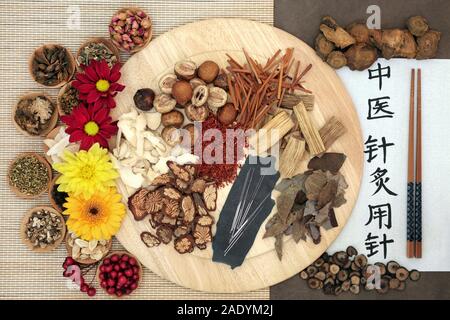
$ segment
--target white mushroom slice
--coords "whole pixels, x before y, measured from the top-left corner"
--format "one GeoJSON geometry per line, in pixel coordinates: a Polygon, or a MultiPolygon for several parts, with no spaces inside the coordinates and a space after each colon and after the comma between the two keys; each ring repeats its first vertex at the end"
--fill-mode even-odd
{"type": "Polygon", "coordinates": [[[135,124],[136,131],[144,131],[147,125],[147,122],[145,114],[142,113],[138,115],[136,119],[135,124]]]}
{"type": "Polygon", "coordinates": [[[174,157],[170,156],[168,157],[164,157],[160,158],[158,162],[153,166],[153,169],[160,174],[163,174],[169,172],[169,168],[167,165],[167,161],[174,161],[177,159],[174,157]]]}
{"type": "Polygon", "coordinates": [[[138,115],[138,113],[136,109],[132,108],[130,112],[122,114],[119,119],[120,120],[135,120],[138,115]]]}
{"type": "Polygon", "coordinates": [[[147,178],[148,183],[151,183],[154,179],[160,175],[160,174],[156,172],[151,168],[147,171],[147,172],[145,176],[146,180],[147,178]]]}
{"type": "Polygon", "coordinates": [[[144,142],[144,150],[146,151],[150,151],[154,149],[153,145],[151,143],[148,139],[145,139],[144,142]]]}
{"type": "Polygon", "coordinates": [[[67,136],[58,141],[47,151],[47,155],[51,156],[52,155],[60,155],[64,150],[66,146],[70,144],[69,140],[70,138],[70,136],[68,134],[67,136]]]}
{"type": "Polygon", "coordinates": [[[198,156],[189,153],[185,153],[185,154],[178,156],[175,161],[176,161],[177,164],[181,165],[190,164],[194,164],[198,162],[199,158],[198,156]]]}
{"type": "Polygon", "coordinates": [[[138,160],[138,158],[136,157],[132,157],[128,158],[125,159],[121,160],[120,161],[120,165],[123,166],[127,167],[131,167],[135,166],[138,160]]]}
{"type": "Polygon", "coordinates": [[[50,148],[57,143],[56,142],[56,141],[52,139],[44,139],[43,142],[46,146],[50,148]]]}
{"type": "Polygon", "coordinates": [[[158,129],[161,123],[161,113],[157,112],[147,112],[149,113],[145,113],[146,121],[147,122],[147,126],[149,129],[154,131],[158,129]]]}
{"type": "Polygon", "coordinates": [[[171,150],[169,155],[177,157],[186,153],[190,153],[190,151],[182,147],[180,146],[182,145],[177,144],[171,150]]]}
{"type": "Polygon", "coordinates": [[[140,157],[142,157],[144,153],[144,140],[143,131],[136,130],[136,154],[140,157]]]}
{"type": "Polygon", "coordinates": [[[121,130],[125,138],[132,146],[136,146],[136,130],[133,125],[131,120],[126,120],[122,121],[119,121],[117,125],[121,130]]]}
{"type": "Polygon", "coordinates": [[[142,174],[137,174],[133,173],[132,169],[128,167],[122,167],[119,171],[120,176],[124,184],[131,187],[136,189],[141,187],[144,180],[142,174]]]}

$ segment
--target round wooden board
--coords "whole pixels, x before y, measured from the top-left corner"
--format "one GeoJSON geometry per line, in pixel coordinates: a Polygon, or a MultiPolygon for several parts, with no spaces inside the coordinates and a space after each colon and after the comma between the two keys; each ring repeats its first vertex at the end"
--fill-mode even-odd
{"type": "MultiPolygon", "coordinates": [[[[126,85],[126,89],[116,97],[117,105],[112,114],[115,118],[133,108],[133,95],[137,90],[146,86],[157,90],[159,77],[173,70],[174,63],[187,58],[199,63],[209,59],[215,61],[222,66],[226,66],[226,53],[230,54],[238,60],[244,62],[243,47],[252,56],[264,62],[278,50],[293,47],[295,58],[301,61],[302,69],[311,62],[313,66],[305,78],[305,86],[315,94],[315,106],[311,114],[316,127],[320,127],[334,114],[346,127],[348,132],[333,145],[330,151],[342,152],[347,155],[347,159],[341,171],[349,185],[346,194],[347,203],[336,210],[339,227],[326,231],[322,230],[322,242],[315,246],[310,240],[296,244],[290,237],[285,237],[282,261],[279,261],[274,250],[274,238],[262,239],[265,222],[263,224],[253,246],[242,265],[232,270],[228,265],[212,262],[212,248],[202,251],[196,250],[191,254],[179,255],[171,245],[162,245],[156,248],[147,248],[140,239],[140,233],[145,230],[152,230],[147,220],[136,222],[129,211],[117,236],[124,247],[137,257],[148,268],[162,277],[183,286],[199,290],[213,292],[240,292],[254,290],[273,285],[290,277],[302,270],[322,254],[336,238],[350,216],[359,192],[363,165],[363,146],[359,121],[351,99],[337,74],[315,54],[314,50],[297,38],[283,31],[270,26],[251,21],[236,19],[212,19],[186,25],[175,29],[153,40],[148,47],[131,57],[122,69],[122,77],[120,82],[126,85]]],[[[219,195],[218,209],[215,215],[217,219],[230,187],[220,190],[219,195]]],[[[126,197],[130,196],[119,181],[118,185],[120,192],[126,197]]],[[[307,161],[305,157],[299,171],[305,170],[307,161]]]]}

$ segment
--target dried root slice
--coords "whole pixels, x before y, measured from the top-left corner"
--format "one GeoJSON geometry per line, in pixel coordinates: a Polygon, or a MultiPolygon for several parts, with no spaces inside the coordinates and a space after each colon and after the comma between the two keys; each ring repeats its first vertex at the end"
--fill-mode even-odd
{"type": "Polygon", "coordinates": [[[171,242],[173,234],[173,229],[170,227],[166,225],[160,225],[156,230],[156,234],[159,239],[162,243],[167,244],[171,242]]]}
{"type": "Polygon", "coordinates": [[[346,58],[348,67],[352,70],[357,70],[361,71],[366,69],[370,67],[374,63],[378,57],[377,49],[372,46],[364,43],[360,43],[350,47],[345,53],[346,58]]]}
{"type": "Polygon", "coordinates": [[[351,23],[346,29],[349,34],[355,39],[356,43],[369,43],[369,29],[368,29],[366,24],[362,23],[351,23]]]}
{"type": "Polygon", "coordinates": [[[181,254],[190,253],[194,250],[194,244],[195,246],[194,238],[190,235],[189,234],[181,236],[174,241],[174,246],[176,251],[181,254]]]}
{"type": "Polygon", "coordinates": [[[212,211],[216,210],[217,194],[217,189],[216,184],[212,183],[207,185],[203,193],[203,199],[206,206],[207,210],[212,211]]]}
{"type": "Polygon", "coordinates": [[[194,240],[197,247],[202,250],[206,248],[206,245],[212,241],[212,234],[211,229],[212,228],[203,226],[197,225],[194,230],[193,237],[194,235],[194,240]]]}
{"type": "Polygon", "coordinates": [[[162,192],[163,196],[166,198],[177,201],[181,199],[182,195],[178,190],[172,187],[163,187],[162,192]]]}
{"type": "Polygon", "coordinates": [[[418,50],[416,58],[419,59],[428,59],[433,58],[436,56],[441,36],[441,33],[437,31],[431,30],[427,32],[422,36],[417,39],[418,49],[418,50]]]}
{"type": "Polygon", "coordinates": [[[198,213],[201,216],[209,215],[209,213],[203,201],[201,196],[197,193],[194,193],[193,196],[195,206],[198,213]]]}
{"type": "Polygon", "coordinates": [[[409,275],[408,269],[401,267],[399,268],[398,268],[395,274],[396,278],[401,281],[406,281],[408,279],[409,275]]]}
{"type": "Polygon", "coordinates": [[[164,198],[162,202],[163,202],[162,211],[166,217],[173,219],[176,219],[180,213],[180,206],[178,201],[170,199],[164,198]]]}
{"type": "Polygon", "coordinates": [[[418,281],[420,279],[420,275],[421,276],[419,271],[414,269],[410,271],[409,276],[410,280],[414,281],[418,281]]]}
{"type": "Polygon", "coordinates": [[[173,218],[166,216],[168,215],[163,215],[163,217],[161,221],[161,224],[169,225],[173,227],[176,227],[177,223],[177,218],[173,218]]]}
{"type": "Polygon", "coordinates": [[[149,192],[149,191],[143,188],[135,192],[128,200],[128,205],[133,215],[135,220],[138,221],[143,220],[149,213],[147,209],[146,202],[147,196],[149,192]]]}
{"type": "Polygon", "coordinates": [[[183,221],[186,225],[193,222],[195,217],[196,209],[194,202],[191,196],[187,195],[182,198],[181,203],[181,207],[183,214],[183,221]]]}
{"type": "Polygon", "coordinates": [[[303,102],[307,111],[312,111],[314,107],[314,101],[315,103],[314,95],[310,94],[297,94],[285,93],[285,95],[284,95],[280,106],[287,109],[291,109],[298,104],[298,103],[303,102]]]}
{"type": "Polygon", "coordinates": [[[189,171],[184,168],[176,163],[177,162],[169,161],[168,160],[167,164],[170,170],[171,170],[175,177],[185,182],[190,182],[190,181],[192,177],[189,171]]]}
{"type": "Polygon", "coordinates": [[[173,178],[168,174],[162,174],[154,179],[151,184],[153,186],[158,186],[156,187],[162,186],[166,186],[172,184],[173,180],[173,178]]]}
{"type": "Polygon", "coordinates": [[[355,40],[346,30],[339,26],[333,18],[329,16],[322,17],[322,22],[320,26],[320,29],[326,38],[340,48],[345,48],[355,43],[355,40]]]}
{"type": "Polygon", "coordinates": [[[140,236],[141,238],[141,239],[146,246],[150,248],[154,247],[159,246],[161,242],[159,238],[149,232],[142,232],[140,236]]]}
{"type": "Polygon", "coordinates": [[[343,52],[337,50],[332,52],[328,55],[326,62],[327,60],[328,65],[335,69],[339,69],[347,65],[347,59],[343,52]]]}
{"type": "Polygon", "coordinates": [[[296,117],[301,131],[305,139],[310,151],[311,155],[316,155],[321,153],[325,151],[325,146],[324,148],[323,142],[318,131],[313,124],[311,120],[303,103],[301,102],[293,108],[296,117]]]}
{"type": "Polygon", "coordinates": [[[319,133],[322,139],[324,145],[326,149],[329,149],[338,138],[345,134],[347,130],[346,129],[344,125],[334,116],[332,116],[319,131],[319,133]]]}
{"type": "Polygon", "coordinates": [[[411,16],[407,21],[407,25],[408,29],[413,35],[418,37],[422,36],[429,30],[429,26],[427,21],[424,17],[420,16],[411,16]]]}
{"type": "Polygon", "coordinates": [[[164,214],[161,212],[157,212],[157,213],[150,215],[149,222],[152,228],[155,229],[159,226],[160,226],[164,217],[164,214]]]}
{"type": "Polygon", "coordinates": [[[305,151],[305,141],[298,138],[292,135],[288,140],[287,144],[281,156],[280,161],[279,171],[282,178],[292,178],[295,174],[298,168],[298,164],[300,163],[305,151]]]}
{"type": "Polygon", "coordinates": [[[184,192],[188,192],[189,190],[190,184],[182,180],[177,178],[175,181],[175,185],[177,189],[184,192]]]}
{"type": "Polygon", "coordinates": [[[200,226],[204,227],[208,227],[212,226],[214,222],[214,218],[211,216],[209,215],[199,216],[196,222],[197,225],[200,226]]]}
{"type": "Polygon", "coordinates": [[[327,40],[325,36],[321,33],[319,33],[316,38],[315,41],[315,48],[317,55],[318,55],[324,60],[326,60],[328,56],[335,48],[335,46],[331,41],[327,40]]]}
{"type": "Polygon", "coordinates": [[[194,180],[191,187],[191,191],[194,192],[202,194],[205,190],[206,186],[206,182],[205,180],[201,178],[198,178],[194,180]]]}
{"type": "Polygon", "coordinates": [[[387,270],[390,274],[395,275],[397,271],[400,266],[397,262],[393,261],[389,261],[391,262],[388,262],[386,266],[387,270]]]}
{"type": "Polygon", "coordinates": [[[175,238],[178,238],[187,234],[191,231],[191,228],[185,225],[180,225],[175,229],[173,234],[175,238]]]}

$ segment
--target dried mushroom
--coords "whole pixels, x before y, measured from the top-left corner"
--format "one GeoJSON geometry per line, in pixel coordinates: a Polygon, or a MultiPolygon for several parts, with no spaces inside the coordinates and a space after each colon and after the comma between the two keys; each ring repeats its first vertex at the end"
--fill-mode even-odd
{"type": "Polygon", "coordinates": [[[316,38],[315,41],[315,48],[317,55],[323,59],[324,60],[326,60],[329,54],[335,49],[335,45],[330,41],[321,33],[319,33],[316,38]]]}
{"type": "Polygon", "coordinates": [[[146,246],[150,248],[154,247],[159,246],[161,242],[159,238],[149,232],[142,232],[140,236],[142,241],[146,246]]]}
{"type": "Polygon", "coordinates": [[[413,35],[418,37],[422,36],[429,30],[429,26],[427,21],[424,17],[420,16],[411,16],[407,21],[407,25],[408,29],[413,35]]]}
{"type": "Polygon", "coordinates": [[[355,43],[355,39],[344,29],[337,24],[333,18],[329,16],[323,17],[321,22],[320,29],[326,38],[340,48],[345,48],[355,43]]]}
{"type": "Polygon", "coordinates": [[[375,62],[378,57],[377,49],[369,45],[363,43],[359,43],[350,47],[345,53],[346,58],[348,67],[352,70],[364,70],[371,66],[375,62]]]}
{"type": "Polygon", "coordinates": [[[437,31],[431,30],[427,32],[422,36],[417,39],[418,49],[416,58],[419,59],[430,59],[435,57],[437,53],[439,42],[441,37],[441,33],[437,31]]]}

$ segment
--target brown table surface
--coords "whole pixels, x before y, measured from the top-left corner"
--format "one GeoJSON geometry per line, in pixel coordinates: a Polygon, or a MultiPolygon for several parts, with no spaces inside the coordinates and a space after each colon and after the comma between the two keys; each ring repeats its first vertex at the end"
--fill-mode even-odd
{"type": "MultiPolygon", "coordinates": [[[[365,21],[368,16],[365,11],[369,5],[378,5],[381,10],[381,28],[389,28],[402,27],[409,16],[416,15],[421,15],[427,18],[429,23],[432,28],[442,32],[438,58],[450,58],[450,24],[448,7],[450,3],[448,0],[404,0],[400,1],[378,0],[275,0],[275,10],[274,25],[300,38],[312,46],[317,35],[321,17],[325,15],[330,15],[336,19],[338,23],[344,26],[356,20],[365,21]]],[[[450,290],[448,286],[450,282],[450,272],[423,272],[420,281],[415,283],[408,281],[406,290],[402,292],[390,292],[385,295],[377,294],[373,292],[362,292],[356,296],[350,293],[341,295],[338,299],[450,299],[450,290]]],[[[270,299],[336,299],[336,297],[324,295],[321,290],[310,290],[305,281],[294,275],[294,277],[270,288],[270,299]]]]}

